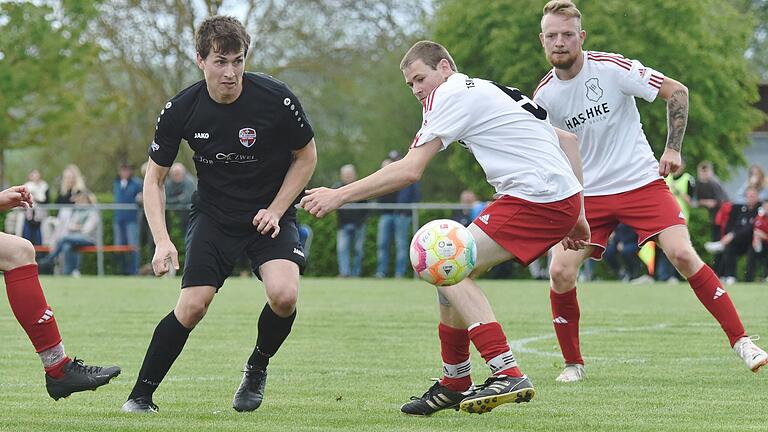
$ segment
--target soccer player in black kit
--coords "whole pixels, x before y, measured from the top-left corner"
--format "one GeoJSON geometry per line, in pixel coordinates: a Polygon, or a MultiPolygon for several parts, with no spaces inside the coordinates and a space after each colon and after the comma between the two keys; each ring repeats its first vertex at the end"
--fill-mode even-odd
{"type": "Polygon", "coordinates": [[[152,396],[182,350],[190,332],[203,317],[214,296],[231,272],[238,257],[244,254],[250,258],[253,272],[263,281],[268,300],[259,317],[256,345],[246,364],[242,381],[234,396],[233,408],[238,411],[254,411],[262,402],[267,374],[267,364],[289,334],[296,315],[299,275],[305,264],[299,240],[294,204],[313,173],[317,158],[312,129],[296,96],[282,83],[266,75],[244,72],[244,63],[250,39],[241,23],[232,17],[214,16],[203,21],[196,32],[196,62],[206,78],[182,91],[166,104],[158,119],[154,140],[150,146],[148,167],[144,184],[145,212],[156,246],[152,263],[155,274],[159,276],[178,266],[177,251],[169,237],[164,216],[164,180],[177,154],[181,138],[185,139],[193,150],[198,179],[198,190],[194,198],[186,240],[186,259],[180,296],[174,310],[161,320],[155,329],[134,388],[122,408],[126,412],[157,412],[152,396]]]}

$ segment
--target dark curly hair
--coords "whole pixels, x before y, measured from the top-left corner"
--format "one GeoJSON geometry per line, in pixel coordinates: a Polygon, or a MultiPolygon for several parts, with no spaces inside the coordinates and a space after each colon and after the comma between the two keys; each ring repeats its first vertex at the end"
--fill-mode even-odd
{"type": "Polygon", "coordinates": [[[214,16],[205,19],[199,26],[196,32],[195,41],[195,47],[198,54],[205,59],[212,50],[217,53],[224,54],[235,53],[243,50],[246,55],[250,42],[250,38],[241,22],[235,18],[230,16],[214,16]]]}

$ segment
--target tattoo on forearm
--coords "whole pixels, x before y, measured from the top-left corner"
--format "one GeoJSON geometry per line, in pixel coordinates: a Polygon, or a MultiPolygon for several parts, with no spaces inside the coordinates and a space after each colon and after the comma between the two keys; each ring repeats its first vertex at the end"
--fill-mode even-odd
{"type": "Polygon", "coordinates": [[[689,107],[688,95],[685,90],[678,90],[673,92],[667,104],[668,130],[668,135],[666,147],[677,151],[681,151],[682,143],[687,124],[689,107]]]}

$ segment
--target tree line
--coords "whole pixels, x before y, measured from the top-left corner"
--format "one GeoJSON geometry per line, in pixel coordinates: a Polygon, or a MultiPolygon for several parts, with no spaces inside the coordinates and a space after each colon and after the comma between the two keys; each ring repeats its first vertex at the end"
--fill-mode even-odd
{"type": "MultiPolygon", "coordinates": [[[[315,129],[320,161],[312,184],[334,184],[340,165],[354,163],[362,175],[375,170],[390,150],[405,152],[420,124],[420,106],[405,86],[398,66],[401,56],[414,41],[431,37],[447,46],[463,72],[514,86],[530,95],[548,67],[537,37],[543,0],[409,2],[400,0],[271,0],[267,1],[187,0],[54,0],[0,3],[0,180],[22,183],[28,170],[39,167],[50,183],[68,162],[80,165],[92,190],[108,190],[118,164],[124,161],[139,166],[145,159],[158,113],[170,97],[202,77],[194,62],[194,28],[205,16],[230,13],[243,21],[252,37],[246,70],[265,72],[287,83],[301,100],[315,129]]],[[[649,0],[641,2],[579,0],[589,49],[622,53],[685,83],[691,91],[691,113],[683,152],[690,167],[703,158],[712,160],[722,173],[743,163],[742,149],[749,143],[748,133],[765,118],[751,106],[757,99],[757,82],[767,75],[766,0],[649,0]]],[[[489,196],[483,173],[467,153],[453,145],[430,166],[421,187],[428,200],[453,200],[464,186],[489,196]]],[[[666,116],[663,104],[638,103],[653,148],[659,155],[665,142],[666,116]]],[[[191,151],[184,145],[178,159],[191,167],[191,151]]]]}

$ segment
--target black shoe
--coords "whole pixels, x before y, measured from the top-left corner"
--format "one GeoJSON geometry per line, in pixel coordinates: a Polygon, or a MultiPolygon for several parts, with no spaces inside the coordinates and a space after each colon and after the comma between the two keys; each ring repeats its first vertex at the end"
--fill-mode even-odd
{"type": "Polygon", "coordinates": [[[476,393],[464,399],[460,404],[460,409],[465,412],[482,414],[490,411],[499,405],[512,402],[516,403],[529,402],[535,394],[534,388],[527,376],[519,377],[511,377],[504,375],[489,377],[476,393]]]}
{"type": "Polygon", "coordinates": [[[256,410],[261,404],[263,400],[267,374],[266,370],[255,369],[253,366],[246,364],[242,381],[233,398],[233,408],[239,412],[256,410]]]}
{"type": "Polygon", "coordinates": [[[117,376],[121,373],[121,369],[117,366],[103,367],[85,365],[81,359],[74,358],[63,367],[64,376],[60,378],[54,378],[45,374],[47,392],[55,400],[68,396],[73,393],[88,390],[95,390],[99,387],[108,383],[113,378],[117,376]]]}
{"type": "Polygon", "coordinates": [[[151,397],[142,396],[137,398],[132,399],[128,399],[123,405],[121,409],[122,412],[131,413],[157,413],[159,410],[158,406],[153,403],[151,397]]]}
{"type": "Polygon", "coordinates": [[[458,409],[457,407],[461,401],[470,395],[473,391],[463,392],[459,392],[453,391],[441,385],[439,381],[433,385],[420,397],[412,396],[411,401],[404,404],[400,408],[403,413],[412,415],[427,416],[441,410],[451,408],[458,409]]]}

